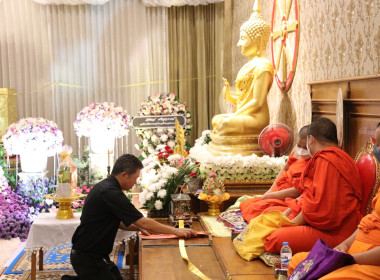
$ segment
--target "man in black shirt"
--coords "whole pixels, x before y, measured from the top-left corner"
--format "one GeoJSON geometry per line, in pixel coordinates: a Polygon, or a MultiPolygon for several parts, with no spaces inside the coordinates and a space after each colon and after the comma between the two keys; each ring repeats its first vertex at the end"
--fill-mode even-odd
{"type": "Polygon", "coordinates": [[[112,250],[114,242],[118,229],[142,231],[144,233],[152,232],[173,234],[182,237],[189,237],[197,235],[193,230],[184,228],[175,228],[163,225],[151,219],[144,217],[133,205],[121,190],[129,190],[134,186],[143,166],[140,160],[134,156],[129,154],[125,154],[117,159],[113,168],[111,175],[94,186],[86,198],[81,217],[81,221],[72,238],[73,245],[70,258],[73,267],[78,276],[70,276],[66,275],[62,276],[61,280],[75,279],[86,280],[117,280],[122,279],[118,270],[114,263],[110,261],[109,256],[112,250]]]}

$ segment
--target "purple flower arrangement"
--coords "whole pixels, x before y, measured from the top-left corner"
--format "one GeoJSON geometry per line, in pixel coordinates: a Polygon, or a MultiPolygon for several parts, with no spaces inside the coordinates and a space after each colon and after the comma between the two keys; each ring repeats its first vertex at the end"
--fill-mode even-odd
{"type": "Polygon", "coordinates": [[[15,193],[23,197],[30,209],[29,211],[32,218],[37,216],[41,212],[49,212],[50,208],[57,205],[57,203],[49,200],[45,200],[45,195],[55,193],[56,187],[55,181],[54,177],[47,178],[34,180],[30,182],[26,183],[21,180],[17,182],[15,189],[15,193]]]}
{"type": "Polygon", "coordinates": [[[25,240],[27,238],[30,227],[31,221],[29,213],[29,207],[26,203],[23,197],[17,194],[9,187],[7,181],[3,179],[5,178],[3,175],[3,171],[0,167],[0,239],[9,239],[18,237],[22,240],[25,240]]]}
{"type": "Polygon", "coordinates": [[[48,212],[51,207],[54,207],[54,203],[49,204],[44,202],[44,195],[46,194],[55,192],[54,178],[46,178],[37,180],[28,184],[21,181],[18,182],[14,190],[12,190],[4,176],[2,168],[0,168],[0,238],[3,239],[19,238],[24,241],[27,238],[31,223],[40,212],[48,212]]]}
{"type": "Polygon", "coordinates": [[[52,121],[41,118],[24,118],[10,125],[8,129],[6,130],[2,139],[5,148],[8,154],[20,154],[27,150],[46,150],[49,157],[53,155],[62,149],[63,136],[61,131],[58,128],[57,124],[52,121]]]}

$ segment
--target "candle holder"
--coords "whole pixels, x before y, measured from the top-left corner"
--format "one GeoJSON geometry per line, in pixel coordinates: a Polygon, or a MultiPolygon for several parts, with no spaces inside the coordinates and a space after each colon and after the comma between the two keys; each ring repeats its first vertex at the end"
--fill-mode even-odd
{"type": "Polygon", "coordinates": [[[50,194],[46,195],[45,196],[46,199],[52,199],[58,202],[58,210],[56,216],[57,219],[67,219],[74,218],[74,215],[71,207],[73,202],[78,199],[85,196],[86,195],[80,194],[74,194],[70,197],[58,197],[54,195],[50,194]]]}

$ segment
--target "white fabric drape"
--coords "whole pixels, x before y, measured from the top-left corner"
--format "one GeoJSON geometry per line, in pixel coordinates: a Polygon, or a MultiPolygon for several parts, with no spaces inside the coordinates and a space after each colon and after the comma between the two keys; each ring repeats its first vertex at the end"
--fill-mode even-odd
{"type": "MultiPolygon", "coordinates": [[[[146,8],[140,0],[113,0],[101,6],[89,5],[70,6],[66,5],[42,5],[29,0],[3,0],[0,4],[0,17],[2,21],[0,28],[0,87],[15,88],[20,95],[17,96],[18,118],[29,117],[43,117],[55,121],[63,132],[65,143],[73,146],[73,151],[78,153],[78,141],[72,126],[76,115],[84,106],[94,102],[113,102],[125,108],[132,116],[136,115],[141,103],[148,95],[169,90],[167,83],[148,83],[154,81],[168,81],[168,59],[167,8],[146,8]]],[[[133,147],[137,141],[134,131],[130,130],[127,147],[125,141],[118,141],[118,156],[123,152],[138,153],[133,147]]]]}
{"type": "Polygon", "coordinates": [[[192,6],[205,5],[212,3],[222,2],[225,0],[142,0],[145,6],[152,6],[156,7],[161,6],[167,7],[176,6],[181,6],[188,5],[192,6]]]}
{"type": "Polygon", "coordinates": [[[98,5],[102,5],[110,1],[108,0],[32,0],[35,2],[40,4],[49,5],[53,4],[54,5],[62,5],[60,4],[69,5],[78,5],[85,4],[98,5]]]}

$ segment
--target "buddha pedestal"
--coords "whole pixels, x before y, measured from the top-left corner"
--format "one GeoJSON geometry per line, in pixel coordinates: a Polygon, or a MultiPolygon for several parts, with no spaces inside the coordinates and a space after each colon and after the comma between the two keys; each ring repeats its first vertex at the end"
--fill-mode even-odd
{"type": "Polygon", "coordinates": [[[254,154],[261,156],[262,154],[258,144],[258,135],[236,136],[222,136],[212,133],[211,132],[210,136],[212,140],[209,144],[208,149],[212,154],[216,156],[220,156],[224,154],[224,153],[228,153],[234,155],[240,154],[242,156],[248,156],[254,154]]]}

